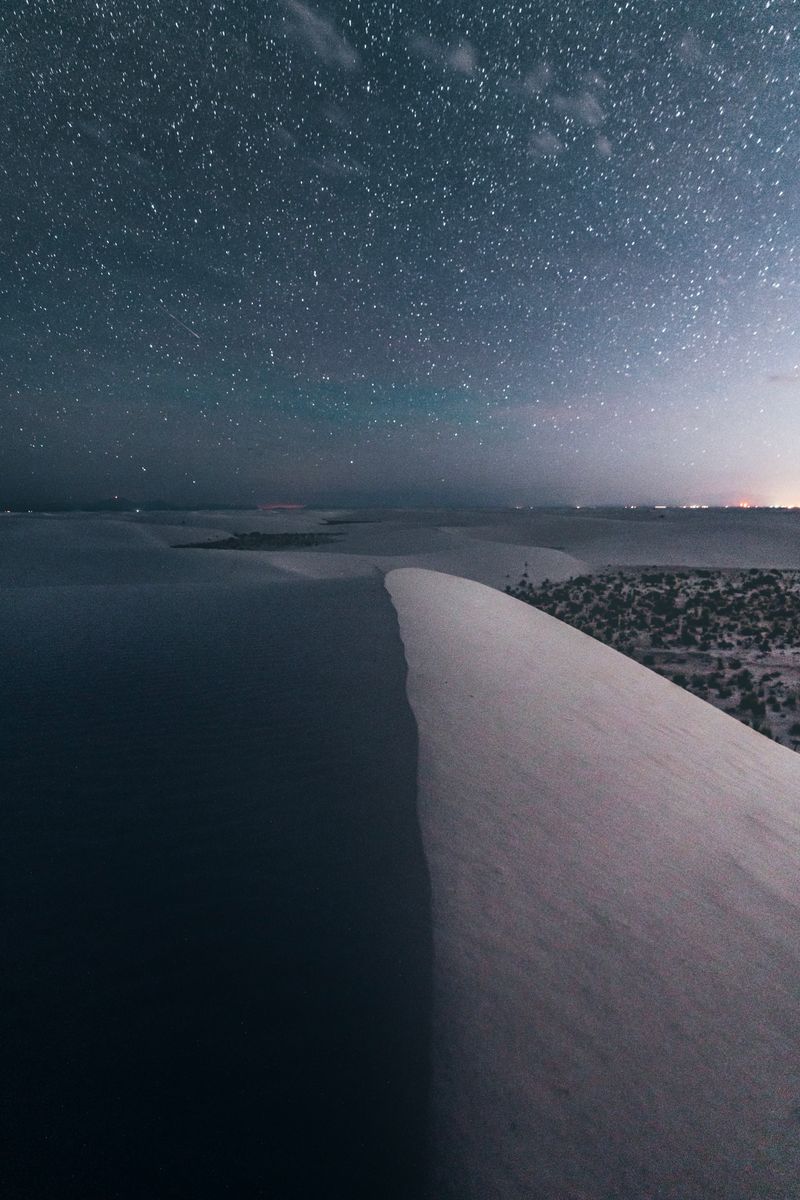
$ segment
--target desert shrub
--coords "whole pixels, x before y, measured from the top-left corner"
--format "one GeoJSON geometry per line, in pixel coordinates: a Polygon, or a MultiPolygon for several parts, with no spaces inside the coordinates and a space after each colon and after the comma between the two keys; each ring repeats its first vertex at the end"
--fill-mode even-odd
{"type": "Polygon", "coordinates": [[[740,711],[752,712],[755,718],[764,718],[766,714],[766,705],[752,692],[746,692],[740,698],[739,705],[740,711]]]}

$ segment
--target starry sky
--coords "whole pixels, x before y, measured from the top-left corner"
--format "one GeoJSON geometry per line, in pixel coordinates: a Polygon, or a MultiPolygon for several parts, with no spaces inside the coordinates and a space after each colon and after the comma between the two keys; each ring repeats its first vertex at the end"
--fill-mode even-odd
{"type": "Polygon", "coordinates": [[[18,0],[0,12],[0,500],[95,499],[115,494],[176,502],[437,503],[516,504],[645,502],[800,503],[800,19],[792,0],[576,0],[467,4],[443,0],[18,0]]]}

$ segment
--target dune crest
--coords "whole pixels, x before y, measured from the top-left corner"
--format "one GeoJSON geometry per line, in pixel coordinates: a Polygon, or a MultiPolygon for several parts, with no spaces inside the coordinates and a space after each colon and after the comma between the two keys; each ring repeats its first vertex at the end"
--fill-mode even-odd
{"type": "Polygon", "coordinates": [[[419,804],[434,904],[435,990],[433,1070],[434,1197],[573,1200],[696,1200],[795,1197],[800,1164],[800,885],[800,759],[632,661],[549,616],[472,581],[406,568],[386,576],[407,653],[409,694],[420,734],[419,804]]]}

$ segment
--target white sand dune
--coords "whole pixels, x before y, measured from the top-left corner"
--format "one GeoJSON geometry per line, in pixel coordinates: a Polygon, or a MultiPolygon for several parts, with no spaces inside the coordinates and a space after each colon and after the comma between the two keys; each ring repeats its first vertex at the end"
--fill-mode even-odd
{"type": "MultiPolygon", "coordinates": [[[[44,674],[32,699],[74,686],[94,713],[98,688],[125,697],[130,688],[106,680],[113,655],[136,664],[135,640],[162,606],[171,613],[157,660],[170,713],[194,712],[193,693],[176,665],[219,655],[189,727],[206,755],[248,763],[261,738],[226,735],[217,711],[250,714],[254,696],[282,694],[272,662],[280,646],[290,674],[296,667],[283,620],[295,622],[300,643],[307,637],[296,611],[310,605],[319,580],[340,580],[340,602],[352,577],[387,573],[407,650],[409,692],[420,730],[420,814],[434,891],[436,981],[434,1081],[436,1200],[606,1200],[795,1199],[800,1168],[800,870],[800,759],[579,632],[470,579],[501,587],[527,567],[530,580],[564,578],[607,563],[800,566],[800,541],[792,514],[700,513],[615,517],[578,514],[376,513],[363,522],[329,527],[343,536],[319,547],[266,553],[172,549],[174,544],[255,529],[270,532],[325,530],[324,519],[349,514],[301,512],[13,516],[0,521],[0,584],[5,586],[10,663],[31,638],[30,656],[44,674]],[[52,632],[97,603],[104,620],[83,621],[92,638],[102,625],[110,649],[87,666],[88,633],[74,640],[52,632]]],[[[120,746],[136,747],[126,710],[118,713],[120,746]]],[[[352,594],[372,604],[382,588],[363,578],[352,594]]],[[[88,738],[92,769],[115,761],[114,732],[105,760],[88,738]]],[[[340,622],[333,640],[349,661],[358,657],[340,622]]],[[[39,677],[18,665],[10,699],[39,677]]],[[[178,763],[203,758],[187,734],[178,763]]],[[[72,695],[52,717],[57,729],[75,705],[72,695]]],[[[310,659],[323,677],[324,639],[310,659]]],[[[47,787],[60,785],[60,773],[50,770],[47,787]]],[[[47,776],[45,756],[30,760],[47,776]]]]}
{"type": "Polygon", "coordinates": [[[245,577],[267,581],[358,578],[402,567],[418,566],[471,578],[498,588],[518,583],[525,562],[531,582],[564,579],[587,572],[588,564],[559,550],[471,536],[466,528],[440,528],[405,515],[402,519],[327,526],[328,512],[267,513],[232,511],[217,513],[188,513],[15,515],[0,522],[0,586],[192,582],[242,581],[245,577]],[[185,543],[222,540],[236,532],[335,534],[335,540],[318,546],[265,552],[215,551],[182,548],[185,543]]]}
{"type": "Polygon", "coordinates": [[[222,531],[210,526],[197,529],[127,520],[123,517],[88,514],[68,514],[49,517],[28,514],[0,519],[0,588],[28,588],[48,586],[117,586],[131,584],[155,584],[174,585],[253,581],[279,582],[293,578],[288,572],[279,569],[267,554],[174,549],[174,543],[222,536],[222,531]]]}
{"type": "Polygon", "coordinates": [[[800,567],[800,514],[734,510],[688,511],[671,510],[662,516],[652,511],[377,510],[305,510],[289,511],[238,510],[195,512],[23,514],[0,518],[0,585],[71,583],[165,582],[173,576],[202,582],[227,576],[238,579],[244,574],[276,580],[294,577],[313,579],[351,578],[404,567],[421,567],[479,581],[497,588],[518,583],[526,564],[530,581],[558,580],[612,565],[800,567]],[[269,533],[332,533],[335,540],[304,549],[244,555],[239,551],[221,552],[213,565],[204,550],[180,550],[183,561],[178,567],[173,546],[254,531],[269,533]]]}
{"type": "Polygon", "coordinates": [[[800,568],[800,512],[776,512],[764,510],[670,510],[663,514],[645,509],[619,514],[608,512],[538,512],[494,515],[492,521],[471,525],[463,531],[477,541],[484,540],[558,548],[597,567],[605,565],[656,565],[714,567],[759,567],[800,568]]]}
{"type": "Polygon", "coordinates": [[[418,567],[471,579],[500,589],[508,583],[516,585],[525,566],[530,581],[534,583],[547,579],[559,581],[585,573],[590,569],[587,564],[572,556],[556,550],[533,546],[524,547],[468,538],[457,531],[442,539],[444,545],[437,551],[423,548],[402,554],[381,553],[307,552],[275,552],[270,554],[270,560],[276,567],[308,577],[331,578],[362,574],[377,570],[383,573],[399,568],[418,567]]]}
{"type": "Polygon", "coordinates": [[[433,1111],[436,1200],[611,1200],[743,1200],[797,1197],[800,1158],[800,759],[637,664],[541,612],[473,582],[412,568],[387,575],[409,664],[408,689],[420,733],[419,814],[433,887],[435,967],[433,1111]]]}
{"type": "Polygon", "coordinates": [[[559,579],[609,565],[643,565],[800,568],[800,513],[762,510],[657,511],[645,510],[416,510],[407,512],[387,510],[346,511],[320,510],[129,515],[110,519],[149,529],[149,536],[166,544],[252,530],[267,532],[325,532],[337,535],[333,542],[296,553],[288,551],[279,565],[277,555],[269,554],[273,565],[309,577],[322,578],[364,574],[364,559],[383,572],[394,567],[418,566],[470,578],[498,587],[519,580],[527,560],[530,579],[559,579]],[[324,562],[309,564],[310,555],[319,556],[324,562]],[[334,558],[352,561],[333,563],[334,558]]]}

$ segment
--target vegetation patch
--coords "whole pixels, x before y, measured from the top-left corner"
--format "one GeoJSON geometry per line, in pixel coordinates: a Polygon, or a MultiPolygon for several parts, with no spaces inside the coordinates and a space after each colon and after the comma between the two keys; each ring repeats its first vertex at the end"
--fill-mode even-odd
{"type": "Polygon", "coordinates": [[[323,518],[322,523],[329,526],[344,525],[356,525],[380,523],[376,520],[367,518],[323,518]]]}
{"type": "Polygon", "coordinates": [[[526,570],[517,586],[504,589],[510,594],[570,624],[631,657],[773,739],[796,750],[800,749],[800,572],[787,570],[669,570],[643,567],[578,577],[561,583],[530,584],[526,570]]]}
{"type": "Polygon", "coordinates": [[[172,548],[199,548],[208,549],[264,551],[294,548],[304,548],[326,544],[343,535],[343,533],[309,532],[266,533],[255,531],[244,533],[236,533],[226,538],[200,542],[180,544],[172,548]]]}

